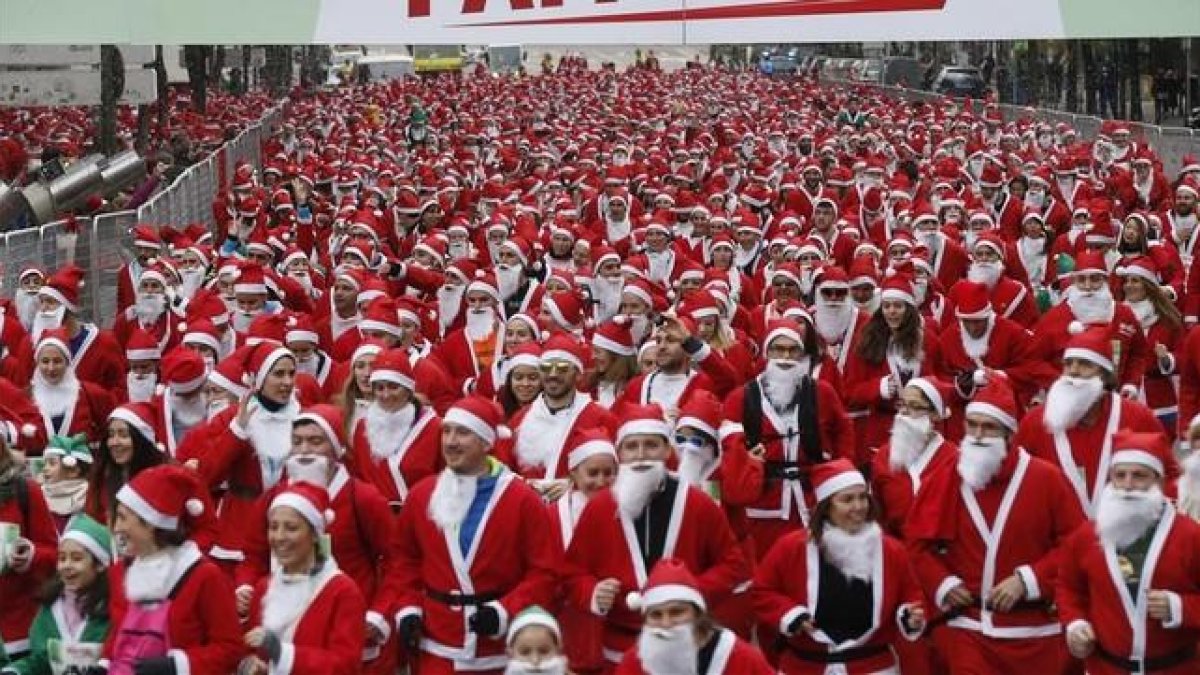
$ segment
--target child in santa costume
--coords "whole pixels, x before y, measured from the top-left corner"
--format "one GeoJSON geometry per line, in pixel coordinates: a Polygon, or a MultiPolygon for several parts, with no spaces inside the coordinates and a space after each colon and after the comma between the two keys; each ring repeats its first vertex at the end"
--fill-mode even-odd
{"type": "Polygon", "coordinates": [[[61,533],[73,516],[83,510],[86,502],[88,486],[87,476],[93,464],[93,458],[85,436],[81,434],[73,437],[53,436],[43,455],[43,463],[40,478],[44,494],[55,521],[56,531],[61,533]]]}
{"type": "Polygon", "coordinates": [[[908,555],[902,543],[886,534],[873,518],[875,510],[864,477],[844,458],[815,467],[812,477],[817,503],[807,531],[796,531],[779,540],[765,557],[756,574],[753,592],[760,619],[774,626],[787,641],[779,662],[782,672],[790,674],[823,674],[834,663],[851,675],[886,672],[898,666],[890,645],[901,639],[916,640],[926,626],[920,590],[910,572],[908,555]]]}
{"type": "MultiPolygon", "coordinates": [[[[567,673],[568,659],[563,653],[563,640],[559,625],[552,615],[542,608],[536,605],[525,609],[516,617],[509,628],[507,639],[508,661],[504,675],[563,675],[567,673]]],[[[582,672],[573,666],[571,672],[576,673],[582,672]]]]}
{"type": "Polygon", "coordinates": [[[127,403],[116,408],[108,417],[107,432],[95,456],[95,464],[90,474],[85,511],[93,518],[111,526],[115,519],[116,495],[122,487],[144,470],[167,462],[167,457],[157,444],[158,432],[153,423],[153,409],[148,403],[127,403]]]}
{"type": "Polygon", "coordinates": [[[109,675],[225,675],[233,671],[243,653],[233,592],[227,579],[216,564],[206,559],[190,534],[212,514],[203,486],[192,471],[181,467],[165,465],[144,470],[117,493],[116,519],[113,529],[125,557],[112,571],[112,630],[103,652],[109,675]]]}
{"type": "Polygon", "coordinates": [[[272,498],[268,512],[269,541],[276,569],[256,585],[249,625],[254,626],[244,636],[245,644],[256,652],[242,662],[239,672],[254,675],[272,674],[337,675],[359,673],[365,638],[364,616],[366,612],[365,602],[355,582],[340,570],[320,542],[333,518],[326,489],[310,483],[298,482],[289,485],[272,498]]]}
{"type": "Polygon", "coordinates": [[[47,436],[86,434],[90,443],[99,443],[103,433],[103,422],[115,405],[115,398],[100,386],[77,378],[69,344],[71,340],[63,329],[42,331],[35,352],[36,367],[30,386],[30,394],[41,413],[43,430],[47,436]]]}
{"type": "Polygon", "coordinates": [[[53,520],[40,487],[24,475],[24,466],[14,448],[18,434],[16,425],[20,423],[9,409],[0,406],[0,649],[11,658],[20,658],[30,649],[29,628],[37,612],[36,589],[53,571],[57,537],[53,520]]]}
{"type": "Polygon", "coordinates": [[[764,675],[775,672],[760,651],[729,630],[718,626],[708,614],[706,602],[695,576],[680,559],[664,557],[655,564],[642,591],[629,593],[625,601],[630,607],[639,609],[644,617],[644,624],[638,636],[636,645],[627,650],[615,671],[617,675],[657,675],[661,673],[696,673],[700,675],[764,675]]]}
{"type": "Polygon", "coordinates": [[[112,561],[112,546],[110,534],[103,525],[85,515],[79,515],[70,522],[59,543],[56,577],[43,592],[43,604],[30,630],[30,655],[3,667],[0,675],[54,675],[66,672],[87,672],[87,667],[98,665],[102,647],[109,633],[109,588],[106,571],[112,561]]]}

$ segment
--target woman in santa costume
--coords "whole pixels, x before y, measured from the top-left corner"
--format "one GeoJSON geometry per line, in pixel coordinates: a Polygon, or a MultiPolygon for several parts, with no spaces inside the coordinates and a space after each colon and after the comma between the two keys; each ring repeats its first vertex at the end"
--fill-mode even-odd
{"type": "Polygon", "coordinates": [[[426,477],[437,474],[443,468],[439,447],[441,431],[441,420],[433,409],[417,400],[414,395],[415,385],[413,371],[404,349],[392,348],[375,358],[369,378],[373,398],[363,418],[355,427],[348,463],[354,473],[374,485],[398,509],[406,499],[410,488],[426,477]]]}
{"type": "Polygon", "coordinates": [[[626,315],[616,315],[596,328],[591,338],[592,354],[592,367],[587,374],[588,383],[585,389],[592,393],[597,403],[606,408],[611,408],[622,396],[627,385],[638,373],[637,350],[631,329],[631,320],[626,315]]]}
{"type": "Polygon", "coordinates": [[[540,328],[536,319],[527,313],[517,313],[508,318],[504,325],[503,352],[480,376],[474,383],[474,393],[490,398],[495,396],[505,381],[504,374],[509,371],[505,367],[522,346],[531,343],[539,343],[543,342],[540,328]]]}
{"type": "Polygon", "coordinates": [[[347,429],[351,433],[364,417],[373,395],[370,378],[374,362],[383,351],[388,348],[384,341],[373,338],[367,338],[355,349],[348,365],[349,373],[341,373],[337,376],[344,381],[344,385],[335,400],[342,410],[343,418],[347,420],[347,429]]]}
{"type": "Polygon", "coordinates": [[[494,398],[501,406],[505,414],[506,422],[510,421],[536,399],[542,393],[542,383],[539,368],[542,350],[539,344],[531,342],[521,346],[506,361],[501,376],[500,387],[494,398]]]}
{"type": "Polygon", "coordinates": [[[874,520],[875,508],[864,478],[847,460],[836,460],[815,468],[813,478],[817,504],[807,531],[795,531],[776,542],[759,567],[752,592],[760,619],[775,627],[787,640],[779,661],[782,672],[799,674],[896,672],[897,660],[890,645],[901,639],[916,640],[925,627],[925,614],[919,588],[910,573],[908,556],[902,543],[888,535],[874,520]]]}
{"type": "Polygon", "coordinates": [[[154,413],[149,403],[128,403],[118,407],[108,416],[107,433],[96,453],[94,467],[90,474],[87,494],[86,513],[93,518],[111,526],[115,519],[116,495],[121,488],[141,472],[151,467],[166,463],[169,459],[157,442],[157,431],[153,423],[154,413]]]}
{"type": "Polygon", "coordinates": [[[190,534],[211,517],[211,505],[195,473],[178,466],[156,466],[141,473],[118,491],[114,534],[121,543],[123,558],[110,573],[112,630],[102,652],[109,675],[226,675],[234,670],[243,651],[232,587],[217,565],[205,558],[190,534]]]}
{"type": "Polygon", "coordinates": [[[860,452],[881,446],[886,442],[895,412],[895,404],[900,392],[912,377],[940,375],[940,354],[937,337],[921,318],[910,280],[898,274],[885,279],[881,296],[881,305],[864,328],[855,352],[850,355],[844,376],[846,404],[855,418],[860,452]]]}
{"type": "Polygon", "coordinates": [[[249,625],[253,627],[244,636],[245,644],[255,652],[244,660],[238,672],[247,675],[300,675],[341,675],[361,672],[361,657],[365,639],[363,617],[366,611],[364,600],[355,582],[340,570],[322,547],[321,540],[333,516],[326,490],[318,485],[302,482],[291,484],[272,499],[268,512],[269,543],[275,567],[270,576],[261,580],[255,588],[249,625]]]}
{"type": "Polygon", "coordinates": [[[99,386],[77,378],[66,332],[60,329],[42,331],[35,350],[35,370],[30,386],[29,394],[41,412],[43,429],[46,436],[86,434],[91,444],[99,443],[103,433],[103,422],[115,405],[112,395],[99,386]]]}
{"type": "Polygon", "coordinates": [[[731,631],[716,624],[708,612],[706,602],[696,578],[683,561],[668,557],[658,561],[651,571],[641,592],[630,592],[625,600],[628,605],[640,611],[645,619],[636,644],[626,651],[614,672],[618,675],[655,675],[671,673],[695,673],[699,675],[767,675],[775,672],[760,651],[731,631]]]}
{"type": "Polygon", "coordinates": [[[195,467],[210,490],[226,482],[228,487],[221,501],[219,538],[210,555],[231,565],[243,559],[240,547],[240,526],[256,499],[280,480],[290,448],[292,424],[301,409],[295,395],[296,363],[292,353],[277,342],[264,341],[239,354],[245,359],[245,372],[249,374],[252,393],[241,400],[236,408],[227,409],[214,418],[213,427],[219,431],[206,452],[197,458],[195,467]]]}
{"type": "Polygon", "coordinates": [[[1133,311],[1145,335],[1147,343],[1154,353],[1154,361],[1146,368],[1144,378],[1140,385],[1140,399],[1153,411],[1170,437],[1174,438],[1178,414],[1177,380],[1178,376],[1176,351],[1182,342],[1185,331],[1181,314],[1162,284],[1157,263],[1149,256],[1142,256],[1126,263],[1115,271],[1122,280],[1122,301],[1133,311]]]}
{"type": "Polygon", "coordinates": [[[1197,644],[1200,640],[1200,525],[1176,511],[1163,493],[1165,458],[1171,455],[1170,443],[1162,433],[1138,433],[1122,430],[1115,435],[1111,467],[1094,524],[1081,525],[1065,545],[1056,597],[1068,647],[1074,657],[1084,659],[1088,672],[1097,675],[1135,673],[1182,675],[1200,672],[1197,644]]]}

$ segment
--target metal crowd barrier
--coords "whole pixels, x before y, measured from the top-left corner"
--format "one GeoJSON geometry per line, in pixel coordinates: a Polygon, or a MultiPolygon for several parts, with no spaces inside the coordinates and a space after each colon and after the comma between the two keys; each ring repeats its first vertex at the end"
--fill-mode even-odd
{"type": "Polygon", "coordinates": [[[203,160],[189,167],[175,181],[136,210],[128,210],[74,219],[57,221],[36,227],[0,234],[0,292],[10,297],[17,291],[20,271],[33,265],[49,272],[72,262],[86,271],[85,283],[81,291],[81,312],[84,318],[109,327],[115,317],[117,277],[121,267],[132,258],[131,228],[137,224],[184,226],[198,221],[211,229],[217,226],[211,205],[224,177],[231,176],[235,162],[245,159],[260,171],[262,167],[262,143],[270,137],[282,122],[283,107],[282,102],[271,109],[259,120],[203,160]]]}

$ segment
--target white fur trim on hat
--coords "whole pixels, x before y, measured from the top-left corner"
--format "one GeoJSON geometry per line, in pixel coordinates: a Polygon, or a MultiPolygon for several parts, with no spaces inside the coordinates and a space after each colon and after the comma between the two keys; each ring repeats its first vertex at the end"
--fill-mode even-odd
{"type": "Polygon", "coordinates": [[[128,484],[120,488],[116,496],[119,503],[134,511],[142,520],[156,528],[167,530],[174,530],[178,528],[179,521],[177,516],[165,514],[157,510],[128,484]]]}
{"type": "Polygon", "coordinates": [[[573,470],[581,464],[592,457],[603,455],[611,457],[615,460],[617,460],[615,449],[612,443],[604,440],[593,440],[581,445],[569,452],[568,457],[568,469],[573,470]]]}
{"type": "Polygon", "coordinates": [[[288,348],[280,346],[270,352],[255,374],[254,382],[255,390],[259,390],[265,385],[267,376],[276,363],[283,358],[290,358],[295,359],[294,355],[288,348]]]}
{"type": "Polygon", "coordinates": [[[529,626],[542,626],[551,632],[560,643],[561,641],[561,630],[555,618],[549,613],[534,607],[521,611],[510,625],[507,634],[507,643],[510,647],[521,631],[529,626]]]}
{"type": "Polygon", "coordinates": [[[866,486],[866,481],[862,474],[856,470],[840,473],[816,486],[815,491],[816,502],[820,502],[845,489],[857,486],[866,486]]]}
{"type": "Polygon", "coordinates": [[[616,441],[618,445],[627,437],[633,435],[660,435],[669,439],[671,436],[671,429],[669,425],[665,420],[643,419],[634,419],[625,423],[619,428],[616,441]]]}
{"type": "Polygon", "coordinates": [[[369,376],[369,383],[382,382],[388,382],[396,384],[410,391],[415,391],[415,382],[413,378],[406,376],[395,370],[381,369],[374,369],[369,376]]]}
{"type": "Polygon", "coordinates": [[[327,524],[325,514],[318,510],[313,503],[296,492],[283,491],[271,501],[270,510],[283,506],[291,508],[298,512],[303,518],[311,524],[318,534],[323,533],[327,524]]]}
{"type": "Polygon", "coordinates": [[[881,301],[886,301],[891,300],[904,302],[914,307],[918,304],[913,294],[899,290],[890,288],[884,290],[881,294],[881,301]]]}
{"type": "Polygon", "coordinates": [[[156,434],[154,428],[147,422],[126,408],[118,407],[111,412],[109,416],[109,420],[121,420],[133,427],[153,444],[156,440],[156,434]]]}
{"type": "Polygon", "coordinates": [[[289,330],[285,336],[285,341],[289,343],[298,342],[307,342],[317,344],[320,342],[318,334],[314,331],[302,330],[289,330]]]}
{"type": "Polygon", "coordinates": [[[39,295],[45,295],[54,299],[73,313],[77,313],[79,309],[77,305],[67,300],[65,296],[57,289],[50,286],[43,286],[38,290],[39,295]]]}
{"type": "Polygon", "coordinates": [[[207,371],[198,377],[188,381],[180,382],[168,382],[167,386],[171,392],[178,394],[188,394],[194,392],[202,387],[209,377],[209,373],[207,371]]]}
{"type": "Polygon", "coordinates": [[[632,295],[642,300],[647,306],[653,306],[653,300],[650,294],[644,289],[636,285],[629,284],[623,287],[622,292],[632,295]]]}
{"type": "Polygon", "coordinates": [[[674,601],[689,602],[706,611],[706,603],[698,590],[689,586],[678,584],[667,584],[652,587],[636,597],[633,592],[626,596],[626,604],[632,609],[644,612],[655,606],[674,601]]]}
{"type": "Polygon", "coordinates": [[[60,536],[60,541],[74,541],[82,546],[95,557],[98,562],[104,567],[108,567],[112,561],[112,552],[95,539],[79,529],[68,529],[60,536]]]}
{"type": "Polygon", "coordinates": [[[352,355],[351,362],[353,364],[365,356],[380,354],[384,349],[378,344],[364,343],[355,349],[352,355]]]}
{"type": "Polygon", "coordinates": [[[705,433],[713,439],[719,439],[718,430],[705,421],[695,417],[689,416],[685,416],[678,419],[675,425],[676,430],[686,427],[689,427],[705,433]]]}
{"type": "Polygon", "coordinates": [[[154,348],[150,349],[143,349],[125,350],[127,361],[140,361],[157,360],[161,359],[161,350],[154,348]]]}
{"type": "Polygon", "coordinates": [[[1125,449],[1114,452],[1110,461],[1110,465],[1114,466],[1118,464],[1127,463],[1141,465],[1152,469],[1160,476],[1165,475],[1164,467],[1162,461],[1157,457],[1151,453],[1140,449],[1125,449]]]}
{"type": "Polygon", "coordinates": [[[630,345],[622,345],[617,342],[597,333],[593,335],[592,340],[593,346],[600,348],[621,356],[636,356],[636,348],[630,345]]]}
{"type": "Polygon", "coordinates": [[[928,398],[933,405],[939,417],[943,418],[947,417],[947,411],[945,403],[939,391],[931,382],[926,379],[917,377],[909,380],[906,386],[913,386],[921,390],[924,395],[928,398]]]}
{"type": "Polygon", "coordinates": [[[522,353],[504,360],[500,372],[501,378],[501,383],[506,382],[510,374],[515,368],[524,366],[537,368],[540,363],[539,357],[535,355],[526,353],[522,353]]]}
{"type": "Polygon", "coordinates": [[[1070,358],[1076,358],[1090,362],[1100,366],[1110,372],[1115,372],[1115,367],[1112,360],[1092,350],[1075,347],[1066,349],[1063,354],[1063,360],[1070,358]]]}
{"type": "Polygon", "coordinates": [[[778,327],[768,333],[762,344],[764,352],[774,339],[781,337],[786,337],[792,339],[799,345],[803,345],[803,340],[799,332],[792,328],[782,327],[778,327]]]}
{"type": "Polygon", "coordinates": [[[556,360],[567,361],[573,365],[581,372],[585,369],[580,358],[574,354],[564,350],[553,349],[545,351],[541,354],[539,363],[547,363],[556,360]]]}
{"type": "Polygon", "coordinates": [[[451,407],[443,419],[443,423],[455,424],[465,427],[485,441],[489,446],[494,445],[498,437],[496,429],[477,416],[461,407],[451,407]]]}
{"type": "Polygon", "coordinates": [[[266,284],[234,283],[234,291],[235,295],[240,294],[268,294],[268,289],[266,284]]]}
{"type": "Polygon", "coordinates": [[[312,423],[318,425],[325,434],[339,457],[344,454],[345,449],[336,430],[332,428],[328,422],[323,416],[309,412],[298,414],[293,421],[293,427],[303,423],[312,423]]]}
{"type": "Polygon", "coordinates": [[[965,413],[967,415],[976,413],[990,417],[1000,422],[1011,431],[1016,431],[1019,425],[1015,418],[998,407],[990,403],[973,401],[966,406],[965,413]]]}

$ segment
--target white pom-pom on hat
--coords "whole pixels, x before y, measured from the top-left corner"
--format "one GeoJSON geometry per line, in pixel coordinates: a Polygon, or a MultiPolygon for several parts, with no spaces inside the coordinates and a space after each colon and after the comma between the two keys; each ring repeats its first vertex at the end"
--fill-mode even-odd
{"type": "Polygon", "coordinates": [[[331,509],[326,509],[323,514],[325,520],[326,528],[334,522],[336,516],[335,512],[331,509]]]}
{"type": "Polygon", "coordinates": [[[20,431],[21,435],[27,438],[31,438],[35,436],[38,430],[36,426],[30,423],[27,423],[21,426],[20,431]]]}
{"type": "Polygon", "coordinates": [[[1071,335],[1078,335],[1082,333],[1086,330],[1085,324],[1077,320],[1069,323],[1068,328],[1068,333],[1071,335]]]}
{"type": "Polygon", "coordinates": [[[496,427],[496,435],[498,439],[509,439],[513,437],[513,432],[508,426],[504,425],[500,425],[496,427]]]}
{"type": "Polygon", "coordinates": [[[192,498],[185,501],[185,506],[187,513],[193,517],[198,517],[204,513],[204,503],[198,499],[192,498]]]}
{"type": "Polygon", "coordinates": [[[988,376],[985,369],[980,368],[975,370],[973,373],[973,381],[975,385],[981,387],[986,385],[988,381],[988,376]]]}
{"type": "Polygon", "coordinates": [[[630,591],[625,598],[625,603],[628,608],[633,611],[640,611],[642,602],[642,594],[637,591],[630,591]]]}

